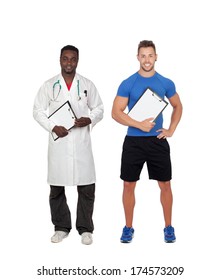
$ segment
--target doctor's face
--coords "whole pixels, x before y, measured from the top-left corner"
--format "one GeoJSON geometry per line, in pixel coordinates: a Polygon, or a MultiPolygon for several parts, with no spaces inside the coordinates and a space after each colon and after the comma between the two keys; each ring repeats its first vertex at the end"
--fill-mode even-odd
{"type": "Polygon", "coordinates": [[[64,50],[60,58],[60,62],[61,68],[63,74],[74,74],[76,70],[78,62],[78,57],[77,52],[70,50],[64,50]]]}

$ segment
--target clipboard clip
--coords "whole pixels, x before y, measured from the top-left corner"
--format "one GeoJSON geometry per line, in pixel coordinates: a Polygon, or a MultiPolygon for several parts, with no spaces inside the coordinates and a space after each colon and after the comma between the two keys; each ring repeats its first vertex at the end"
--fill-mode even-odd
{"type": "Polygon", "coordinates": [[[75,116],[74,116],[72,111],[71,108],[68,108],[68,110],[73,120],[74,118],[75,120],[75,116]]]}
{"type": "Polygon", "coordinates": [[[159,102],[162,102],[162,100],[156,93],[152,92],[152,96],[156,98],[159,102]]]}

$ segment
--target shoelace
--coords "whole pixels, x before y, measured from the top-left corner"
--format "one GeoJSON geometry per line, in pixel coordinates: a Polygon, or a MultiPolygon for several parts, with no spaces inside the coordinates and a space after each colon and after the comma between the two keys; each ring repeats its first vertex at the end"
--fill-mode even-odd
{"type": "Polygon", "coordinates": [[[132,234],[132,232],[131,228],[124,228],[124,234],[129,235],[127,234],[132,234]]]}
{"type": "Polygon", "coordinates": [[[166,229],[166,234],[169,235],[173,235],[174,231],[172,227],[170,226],[169,225],[166,229]]]}

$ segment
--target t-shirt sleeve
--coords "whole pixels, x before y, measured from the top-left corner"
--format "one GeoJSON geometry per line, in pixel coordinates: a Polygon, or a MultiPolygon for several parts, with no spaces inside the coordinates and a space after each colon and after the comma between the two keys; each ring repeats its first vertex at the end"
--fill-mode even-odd
{"type": "Polygon", "coordinates": [[[168,99],[172,97],[176,94],[176,89],[175,85],[173,81],[168,79],[167,82],[167,89],[166,94],[165,94],[168,99]]]}
{"type": "Polygon", "coordinates": [[[117,92],[117,96],[119,96],[129,98],[129,89],[125,81],[123,81],[120,85],[117,92]]]}

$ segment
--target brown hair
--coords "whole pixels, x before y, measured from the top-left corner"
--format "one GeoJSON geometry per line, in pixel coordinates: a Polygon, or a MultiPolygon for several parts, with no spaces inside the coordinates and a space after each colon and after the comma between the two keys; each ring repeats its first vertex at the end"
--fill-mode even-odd
{"type": "Polygon", "coordinates": [[[154,43],[152,42],[154,41],[144,40],[142,42],[141,40],[138,46],[138,54],[140,49],[140,48],[145,47],[143,48],[152,47],[153,48],[155,53],[156,53],[156,48],[154,43]]]}

